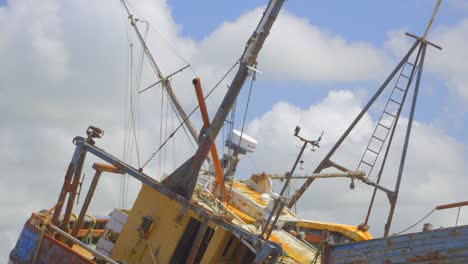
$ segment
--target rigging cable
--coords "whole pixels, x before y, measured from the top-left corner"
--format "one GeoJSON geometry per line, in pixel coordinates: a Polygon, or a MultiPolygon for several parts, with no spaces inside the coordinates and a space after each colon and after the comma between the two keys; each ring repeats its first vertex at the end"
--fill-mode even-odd
{"type": "Polygon", "coordinates": [[[395,234],[398,235],[399,235],[411,229],[422,222],[423,221],[431,215],[436,209],[437,208],[435,208],[426,215],[414,224],[407,228],[395,234]]]}
{"type": "MultiPolygon", "coordinates": [[[[161,89],[160,93],[161,93],[160,112],[160,120],[159,139],[159,144],[162,144],[163,140],[163,116],[164,110],[163,112],[164,106],[164,98],[165,100],[164,93],[164,89],[161,89]]],[[[158,166],[158,175],[162,176],[162,153],[159,153],[158,166]]]]}
{"type": "MultiPolygon", "coordinates": [[[[241,142],[243,137],[246,119],[248,112],[253,85],[256,79],[256,72],[254,71],[252,71],[251,77],[252,75],[251,82],[249,87],[249,91],[246,105],[244,115],[242,124],[241,129],[241,131],[238,144],[240,147],[241,142]]],[[[233,175],[233,181],[229,189],[228,195],[227,196],[226,207],[230,206],[229,205],[230,197],[233,185],[235,175],[234,177],[233,175]]],[[[233,172],[228,172],[227,176],[228,175],[231,175],[229,174],[233,172]]],[[[232,167],[233,166],[229,166],[230,171],[232,167]]]]}
{"type": "MultiPolygon", "coordinates": [[[[191,65],[190,64],[182,55],[180,55],[174,47],[176,46],[175,44],[171,42],[163,36],[164,35],[157,30],[157,29],[150,25],[149,24],[150,30],[150,32],[153,33],[155,37],[159,37],[160,40],[161,38],[163,44],[176,56],[184,63],[187,65],[191,65]]],[[[189,67],[192,72],[194,76],[192,77],[196,77],[197,75],[194,70],[193,67],[189,67]]]]}
{"type": "MultiPolygon", "coordinates": [[[[177,114],[177,110],[175,106],[169,98],[169,96],[165,90],[164,91],[164,92],[169,101],[171,106],[174,113],[176,113],[175,115],[181,124],[183,124],[187,121],[186,120],[182,120],[182,118],[177,114]]],[[[185,134],[188,139],[189,142],[194,150],[196,150],[196,147],[193,141],[194,140],[192,136],[190,135],[185,126],[182,126],[182,128],[185,134]]]]}
{"type": "MultiPolygon", "coordinates": [[[[164,146],[175,134],[185,123],[187,119],[191,117],[199,107],[200,106],[196,106],[184,120],[178,125],[176,129],[172,131],[168,138],[160,145],[156,151],[152,153],[150,157],[146,161],[139,169],[141,172],[148,164],[157,154],[164,146]]],[[[236,62],[222,78],[209,92],[204,98],[206,100],[214,91],[219,85],[237,65],[240,62],[236,62]]]]}
{"type": "Polygon", "coordinates": [[[459,226],[458,225],[459,218],[461,207],[462,206],[458,207],[458,210],[456,220],[455,226],[459,226]]]}

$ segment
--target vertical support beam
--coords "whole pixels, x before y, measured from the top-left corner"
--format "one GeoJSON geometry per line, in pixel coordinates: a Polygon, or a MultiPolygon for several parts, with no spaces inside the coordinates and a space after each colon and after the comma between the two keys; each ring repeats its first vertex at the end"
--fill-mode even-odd
{"type": "MultiPolygon", "coordinates": [[[[221,201],[225,201],[226,195],[223,172],[219,157],[217,150],[216,144],[212,144],[211,148],[211,152],[214,168],[215,166],[216,178],[216,184],[218,187],[220,194],[221,201]]],[[[204,125],[203,130],[209,129],[210,122],[207,108],[204,97],[200,79],[197,76],[192,82],[195,88],[200,110],[202,117],[204,125]]]]}
{"type": "Polygon", "coordinates": [[[394,194],[391,198],[390,202],[391,204],[390,211],[388,217],[387,222],[385,226],[384,237],[388,237],[396,204],[398,197],[400,185],[405,163],[412,127],[419,89],[424,62],[426,52],[427,44],[424,42],[422,42],[420,47],[422,51],[419,65],[417,78],[415,86],[412,104],[406,133],[402,154],[398,173],[398,177],[396,182],[394,194]]]}
{"type": "Polygon", "coordinates": [[[60,227],[64,230],[67,231],[69,230],[69,222],[73,209],[76,196],[79,183],[80,183],[83,166],[86,158],[86,153],[87,153],[86,149],[82,148],[81,151],[80,156],[76,165],[71,185],[70,185],[68,200],[62,223],[60,227]]]}
{"type": "MultiPolygon", "coordinates": [[[[313,172],[314,173],[318,173],[322,171],[326,166],[329,160],[338,148],[348,136],[349,134],[361,119],[371,106],[384,90],[397,73],[406,62],[409,58],[415,49],[421,41],[418,38],[413,45],[399,63],[380,87],[370,100],[364,107],[358,115],[340,138],[335,144],[329,152],[313,172]]],[[[288,204],[288,208],[292,208],[311,184],[314,180],[314,178],[310,178],[305,181],[303,185],[299,188],[291,198],[288,204]]]]}
{"type": "Polygon", "coordinates": [[[187,259],[186,264],[190,264],[194,263],[196,257],[208,227],[208,223],[210,219],[210,217],[204,217],[200,228],[197,233],[193,246],[191,250],[187,259]]]}
{"type": "Polygon", "coordinates": [[[75,150],[75,151],[69,165],[64,178],[64,183],[61,191],[56,205],[55,206],[54,213],[52,219],[52,223],[53,225],[57,225],[66,197],[66,196],[69,191],[73,173],[74,173],[77,161],[81,155],[83,143],[77,143],[75,150]]]}
{"type": "Polygon", "coordinates": [[[96,170],[96,171],[90,186],[86,197],[79,215],[73,227],[71,234],[72,236],[76,237],[77,234],[83,222],[85,216],[89,207],[91,200],[95,192],[98,183],[102,172],[98,170],[96,170]]]}

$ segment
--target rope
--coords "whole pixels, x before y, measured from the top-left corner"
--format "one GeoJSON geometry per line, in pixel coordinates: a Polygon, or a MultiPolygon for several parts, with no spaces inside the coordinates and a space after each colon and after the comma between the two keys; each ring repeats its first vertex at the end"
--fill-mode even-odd
{"type": "Polygon", "coordinates": [[[399,235],[411,229],[422,222],[423,221],[433,213],[433,212],[437,209],[435,208],[431,211],[421,219],[411,226],[395,234],[398,235],[399,235]]]}
{"type": "MultiPolygon", "coordinates": [[[[199,107],[198,104],[190,113],[177,127],[169,136],[158,148],[156,151],[154,151],[148,159],[139,169],[141,172],[148,164],[157,154],[165,145],[185,123],[195,112],[199,107]]],[[[209,92],[204,98],[205,100],[213,93],[215,89],[219,87],[219,85],[228,75],[234,68],[236,66],[237,66],[238,62],[236,62],[222,78],[209,92]]]]}

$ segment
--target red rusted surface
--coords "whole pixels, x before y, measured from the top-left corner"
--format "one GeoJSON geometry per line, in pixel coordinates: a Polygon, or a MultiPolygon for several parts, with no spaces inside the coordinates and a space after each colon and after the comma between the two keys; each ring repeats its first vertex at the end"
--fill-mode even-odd
{"type": "Polygon", "coordinates": [[[41,244],[37,260],[37,264],[56,263],[84,264],[95,264],[95,262],[85,257],[74,251],[59,241],[54,239],[47,235],[45,235],[41,244]]]}
{"type": "MultiPolygon", "coordinates": [[[[432,261],[437,260],[442,258],[439,252],[431,252],[424,255],[417,256],[406,259],[411,263],[418,263],[424,261],[432,261]]],[[[438,263],[436,262],[429,262],[432,263],[438,263]]]]}

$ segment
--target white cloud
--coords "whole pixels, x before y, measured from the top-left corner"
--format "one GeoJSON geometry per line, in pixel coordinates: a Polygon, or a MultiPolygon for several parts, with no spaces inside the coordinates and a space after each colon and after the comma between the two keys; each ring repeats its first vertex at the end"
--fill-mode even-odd
{"type": "Polygon", "coordinates": [[[59,13],[59,5],[57,1],[51,0],[47,0],[31,9],[28,1],[13,1],[6,7],[1,8],[0,19],[4,24],[0,29],[0,54],[2,54],[2,58],[10,67],[14,67],[16,71],[21,71],[27,63],[33,63],[32,68],[34,71],[47,76],[50,80],[59,81],[63,80],[67,71],[67,63],[68,55],[63,40],[63,34],[61,26],[62,22],[59,13]],[[11,56],[16,54],[13,50],[21,51],[27,56],[11,56]]]}
{"type": "Polygon", "coordinates": [[[441,75],[447,83],[447,87],[463,98],[466,103],[468,100],[468,52],[464,43],[468,38],[468,19],[464,19],[454,26],[452,27],[440,27],[435,30],[430,40],[443,47],[442,51],[431,49],[429,55],[431,57],[428,63],[428,70],[433,73],[441,75]]]}
{"type": "MultiPolygon", "coordinates": [[[[428,40],[444,48],[439,50],[429,46],[425,62],[425,69],[427,73],[432,74],[443,80],[448,90],[453,93],[458,100],[464,102],[468,101],[468,52],[463,42],[468,38],[468,19],[465,18],[453,26],[435,26],[428,36],[428,40]]],[[[385,44],[385,47],[394,53],[396,57],[401,58],[411,45],[414,39],[408,38],[404,38],[404,33],[408,30],[399,29],[388,33],[388,39],[385,44]]]]}
{"type": "MultiPolygon", "coordinates": [[[[126,113],[125,98],[127,91],[128,35],[135,45],[134,53],[139,54],[138,44],[117,1],[30,1],[12,0],[0,8],[0,55],[8,70],[0,70],[0,110],[3,118],[0,127],[0,155],[2,174],[0,178],[0,208],[9,218],[1,222],[0,255],[4,259],[16,240],[20,229],[30,212],[50,207],[55,203],[72,150],[71,140],[74,135],[83,135],[83,131],[90,123],[103,128],[107,135],[97,144],[117,156],[121,156],[123,144],[122,122],[126,113]]],[[[261,70],[265,71],[264,78],[312,81],[338,81],[373,80],[388,66],[386,53],[364,42],[350,42],[335,34],[327,32],[290,13],[283,12],[259,58],[261,70]],[[290,50],[292,40],[295,48],[290,50]]],[[[307,153],[306,158],[316,160],[317,155],[324,152],[342,131],[360,108],[360,100],[351,91],[332,91],[325,100],[305,110],[282,102],[250,124],[249,133],[259,138],[261,144],[257,155],[277,153],[283,162],[268,165],[260,160],[259,165],[265,170],[287,170],[297,151],[292,135],[292,131],[297,122],[303,125],[303,134],[315,138],[324,129],[323,148],[316,154],[307,153]]],[[[262,10],[258,9],[243,15],[238,20],[225,23],[199,43],[180,36],[180,26],[175,23],[166,1],[133,1],[137,9],[135,13],[149,21],[195,68],[202,77],[205,89],[209,89],[232,63],[240,56],[247,38],[260,17],[262,10]]],[[[160,89],[156,88],[140,97],[141,159],[147,158],[159,143],[160,89]]],[[[148,41],[167,74],[183,67],[184,61],[175,58],[162,41],[155,38],[155,32],[150,31],[148,41]]],[[[104,177],[94,211],[101,213],[118,205],[118,181],[104,177]]],[[[174,88],[186,109],[191,109],[196,103],[190,82],[193,76],[188,70],[174,79],[174,88]]],[[[368,196],[345,196],[343,203],[337,201],[340,197],[329,193],[347,188],[348,183],[334,190],[335,186],[327,185],[330,191],[321,194],[333,197],[334,204],[345,211],[355,207],[353,201],[364,202],[368,196]]],[[[169,171],[188,156],[192,149],[181,134],[175,139],[178,152],[177,161],[166,166],[169,171]]],[[[322,210],[323,205],[318,198],[310,205],[320,210],[313,211],[313,219],[336,219],[338,210],[322,210]]],[[[447,152],[454,150],[455,170],[459,163],[456,154],[460,154],[446,135],[429,127],[434,136],[443,139],[439,147],[447,152]]],[[[143,85],[152,83],[156,79],[146,63],[143,73],[143,85]]],[[[358,134],[352,137],[351,146],[362,143],[363,138],[358,134]]],[[[216,104],[224,91],[220,89],[209,104],[216,104]]],[[[372,127],[372,120],[366,116],[368,123],[361,128],[368,132],[372,127]]],[[[156,176],[155,161],[147,171],[156,176]]],[[[134,195],[139,184],[131,183],[130,188],[134,195]]],[[[91,179],[92,171],[86,171],[87,179],[91,179]]],[[[435,173],[430,180],[439,183],[435,173]]],[[[342,218],[352,220],[353,215],[342,218]]],[[[426,157],[425,161],[437,162],[426,157]]],[[[346,153],[354,151],[350,147],[346,153]]],[[[137,164],[134,156],[132,164],[137,164]]]]}
{"type": "MultiPolygon", "coordinates": [[[[251,122],[248,127],[248,134],[259,140],[258,151],[252,155],[255,165],[254,171],[272,173],[283,173],[291,168],[301,144],[293,135],[293,129],[299,123],[303,128],[301,135],[306,138],[315,139],[323,129],[325,133],[319,152],[306,152],[304,159],[304,170],[298,170],[297,173],[304,174],[310,173],[352,121],[361,109],[360,102],[351,91],[332,91],[323,101],[306,109],[302,109],[283,102],[276,104],[273,109],[251,122]]],[[[393,232],[399,231],[417,221],[436,205],[465,199],[465,187],[468,181],[464,174],[466,169],[463,144],[459,142],[434,125],[415,122],[413,130],[396,213],[394,219],[393,232]]],[[[298,210],[303,217],[358,225],[362,222],[371,194],[371,187],[358,182],[354,191],[349,190],[349,180],[316,180],[298,203],[298,210]]],[[[356,127],[358,132],[352,132],[351,136],[331,159],[351,169],[355,169],[376,123],[367,114],[356,127]]],[[[382,184],[390,189],[394,189],[405,126],[407,121],[404,117],[397,131],[394,147],[387,164],[387,171],[383,177],[382,184]]],[[[377,235],[381,235],[388,211],[388,202],[381,192],[377,200],[371,222],[372,232],[377,235]]],[[[436,226],[452,226],[455,220],[450,212],[439,212],[429,219],[436,226]]],[[[293,188],[298,188],[302,182],[293,183],[293,188]]],[[[375,175],[370,178],[375,181],[375,175]]]]}
{"type": "MultiPolygon", "coordinates": [[[[259,68],[268,75],[276,79],[287,80],[292,79],[306,81],[327,81],[331,80],[338,81],[374,80],[387,70],[389,60],[386,54],[379,49],[366,42],[349,42],[339,35],[328,32],[313,25],[307,19],[298,17],[286,11],[279,16],[267,42],[259,57],[259,68]]],[[[251,32],[245,29],[257,22],[261,15],[263,10],[258,8],[243,15],[234,22],[225,22],[214,32],[200,43],[200,51],[195,58],[208,63],[212,68],[217,68],[227,61],[237,59],[244,46],[245,41],[251,32]]]]}

